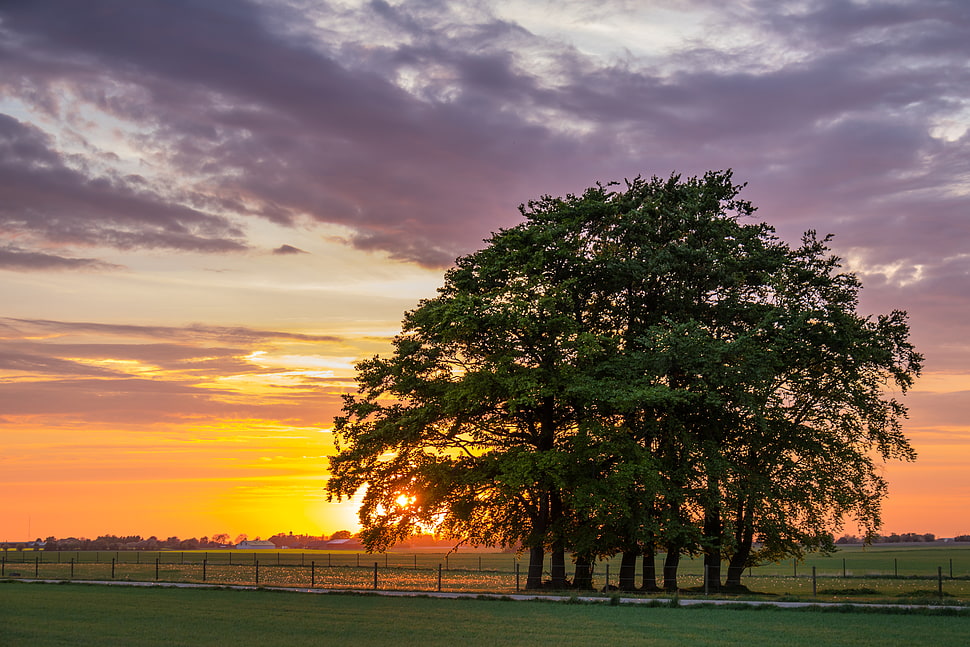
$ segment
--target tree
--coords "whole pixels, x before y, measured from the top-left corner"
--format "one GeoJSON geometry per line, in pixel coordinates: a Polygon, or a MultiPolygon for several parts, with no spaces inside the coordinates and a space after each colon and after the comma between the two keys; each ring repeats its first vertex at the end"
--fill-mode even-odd
{"type": "Polygon", "coordinates": [[[878,504],[886,489],[872,458],[913,458],[899,425],[906,409],[883,392],[890,383],[905,392],[922,362],[909,343],[904,312],[867,320],[855,313],[858,283],[811,233],[794,249],[778,240],[769,225],[746,221],[755,211],[727,172],[711,172],[701,178],[635,179],[620,191],[599,184],[579,196],[544,197],[521,207],[524,223],[491,236],[485,249],[457,260],[437,295],[406,314],[391,357],[377,357],[358,363],[359,394],[348,396],[334,429],[339,451],[331,460],[330,498],[349,496],[364,488],[360,517],[366,547],[382,549],[424,527],[469,544],[521,545],[531,552],[527,588],[540,587],[545,551],[552,551],[552,586],[566,586],[564,552],[573,552],[579,570],[601,556],[624,553],[620,586],[632,589],[637,557],[644,555],[645,587],[655,586],[653,558],[657,546],[665,548],[664,587],[675,589],[678,559],[683,552],[704,552],[706,570],[716,589],[723,557],[730,558],[728,583],[739,584],[740,570],[753,559],[831,545],[829,530],[851,513],[868,529],[879,527],[878,504]],[[758,555],[752,553],[755,537],[765,543],[758,555]]]}

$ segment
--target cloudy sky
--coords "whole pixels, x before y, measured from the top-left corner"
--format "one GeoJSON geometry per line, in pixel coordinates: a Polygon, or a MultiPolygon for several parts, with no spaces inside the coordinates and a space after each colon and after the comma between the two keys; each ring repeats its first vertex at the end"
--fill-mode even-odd
{"type": "Polygon", "coordinates": [[[0,13],[0,483],[7,494],[0,539],[113,533],[187,537],[221,533],[330,532],[353,525],[353,508],[324,503],[330,420],[353,385],[353,361],[386,350],[404,311],[435,291],[447,266],[498,228],[518,223],[517,205],[539,195],[578,192],[597,181],[732,168],[763,219],[793,243],[806,228],[834,234],[834,249],[862,280],[864,313],[906,309],[927,371],[911,395],[908,434],[921,457],[916,464],[885,467],[892,488],[885,515],[887,532],[970,533],[970,397],[970,5],[964,0],[635,0],[317,1],[303,0],[3,0],[0,13]]]}

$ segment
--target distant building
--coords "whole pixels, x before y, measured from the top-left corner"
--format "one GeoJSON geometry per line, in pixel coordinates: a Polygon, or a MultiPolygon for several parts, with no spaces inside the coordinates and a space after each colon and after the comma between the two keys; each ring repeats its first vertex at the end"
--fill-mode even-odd
{"type": "Polygon", "coordinates": [[[261,549],[276,550],[277,546],[270,541],[264,540],[244,540],[235,546],[236,549],[251,550],[257,550],[261,549]]]}
{"type": "Polygon", "coordinates": [[[4,542],[0,543],[0,549],[5,551],[10,550],[43,550],[46,546],[46,542],[38,539],[37,541],[17,542],[4,542]]]}
{"type": "Polygon", "coordinates": [[[320,545],[320,549],[331,550],[362,550],[364,547],[359,538],[350,537],[350,538],[334,539],[324,542],[320,545]]]}

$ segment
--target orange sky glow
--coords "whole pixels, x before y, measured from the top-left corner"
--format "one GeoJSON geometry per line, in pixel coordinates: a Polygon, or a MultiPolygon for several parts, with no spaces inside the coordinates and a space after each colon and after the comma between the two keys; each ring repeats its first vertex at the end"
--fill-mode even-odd
{"type": "Polygon", "coordinates": [[[761,218],[792,246],[807,229],[833,235],[831,248],[862,281],[861,314],[907,310],[914,344],[925,356],[925,373],[903,400],[911,412],[903,430],[920,456],[915,463],[884,465],[891,492],[884,505],[884,533],[970,534],[970,187],[970,49],[965,2],[597,2],[534,3],[511,0],[436,3],[239,0],[234,2],[86,1],[0,2],[0,486],[4,495],[0,541],[107,534],[191,538],[223,533],[265,538],[281,531],[316,535],[357,529],[355,502],[327,503],[324,493],[333,419],[354,384],[354,362],[388,351],[405,312],[433,294],[456,257],[479,249],[489,234],[521,222],[518,205],[545,195],[577,194],[597,182],[731,169],[761,218]]]}

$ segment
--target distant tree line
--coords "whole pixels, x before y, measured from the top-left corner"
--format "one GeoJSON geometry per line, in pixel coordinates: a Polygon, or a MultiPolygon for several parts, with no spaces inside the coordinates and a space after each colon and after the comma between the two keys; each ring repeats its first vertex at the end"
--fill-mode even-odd
{"type": "MultiPolygon", "coordinates": [[[[190,550],[219,549],[233,546],[247,539],[249,535],[239,534],[230,542],[230,535],[223,533],[208,537],[180,539],[177,535],[162,539],[155,536],[145,538],[139,535],[120,536],[108,534],[99,536],[94,539],[73,537],[61,538],[50,536],[45,540],[38,538],[35,543],[48,551],[68,551],[177,550],[190,550]]],[[[281,532],[266,539],[280,549],[306,549],[325,548],[324,544],[329,541],[345,539],[357,539],[358,535],[346,530],[339,530],[330,535],[323,534],[317,535],[285,533],[281,532]]],[[[428,534],[418,533],[396,545],[395,548],[427,547],[453,547],[455,542],[428,534]]]]}
{"type": "MultiPolygon", "coordinates": [[[[934,533],[916,533],[908,532],[899,534],[893,533],[889,535],[874,534],[869,538],[869,542],[874,544],[889,543],[923,543],[934,542],[938,539],[934,533]]],[[[836,540],[836,544],[865,544],[866,538],[851,534],[846,534],[836,540]]],[[[962,542],[970,542],[970,535],[958,535],[953,538],[953,541],[962,542]]]]}
{"type": "Polygon", "coordinates": [[[206,536],[182,539],[177,536],[171,536],[163,539],[156,536],[144,537],[137,535],[119,535],[107,534],[93,539],[82,537],[74,537],[58,538],[53,536],[47,537],[44,541],[44,550],[52,551],[103,550],[185,550],[216,549],[229,545],[229,534],[218,534],[211,537],[206,536]]]}

